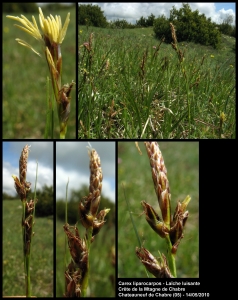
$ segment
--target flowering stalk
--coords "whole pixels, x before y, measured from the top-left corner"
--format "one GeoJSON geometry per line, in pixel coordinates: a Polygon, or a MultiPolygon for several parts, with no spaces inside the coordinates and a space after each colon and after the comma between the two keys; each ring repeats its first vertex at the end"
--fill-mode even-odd
{"type": "MultiPolygon", "coordinates": [[[[45,18],[40,7],[39,10],[39,19],[41,30],[40,32],[39,28],[33,15],[31,23],[25,16],[21,15],[21,18],[12,16],[7,16],[7,17],[19,22],[24,26],[14,25],[16,26],[29,34],[42,43],[44,48],[44,52],[49,69],[51,77],[52,85],[57,106],[58,115],[60,127],[60,139],[64,139],[67,131],[67,122],[69,117],[70,111],[70,94],[74,83],[62,85],[61,83],[62,73],[62,63],[61,44],[65,37],[70,19],[70,13],[68,13],[63,27],[62,28],[61,17],[56,15],[55,17],[52,16],[45,18]]],[[[28,43],[20,39],[15,39],[18,43],[31,49],[35,53],[40,56],[42,56],[38,52],[31,47],[28,43]]]]}
{"type": "MultiPolygon", "coordinates": [[[[19,180],[17,176],[12,175],[15,183],[15,188],[22,202],[22,228],[23,246],[24,264],[25,278],[26,296],[31,298],[31,291],[30,270],[30,264],[31,246],[31,242],[33,234],[33,230],[35,211],[35,205],[38,199],[27,201],[27,195],[30,190],[31,183],[26,181],[27,166],[29,151],[30,146],[26,145],[22,150],[19,162],[19,180]]],[[[36,182],[37,180],[37,170],[36,172],[36,182]]],[[[36,190],[36,185],[35,188],[36,190]]]]}
{"type": "Polygon", "coordinates": [[[162,263],[158,262],[149,251],[144,248],[137,248],[136,253],[141,262],[144,264],[148,271],[158,278],[168,277],[177,277],[176,270],[176,264],[175,260],[177,249],[181,240],[183,237],[183,230],[188,217],[188,212],[186,208],[191,198],[188,195],[182,203],[178,202],[172,218],[171,213],[171,197],[169,183],[167,176],[167,171],[162,154],[157,143],[158,142],[144,142],[150,162],[153,182],[162,216],[162,219],[159,216],[151,205],[144,201],[141,203],[143,207],[146,218],[146,220],[150,226],[161,238],[165,238],[167,244],[168,264],[164,254],[161,259],[162,263]]]}
{"type": "Polygon", "coordinates": [[[75,224],[73,233],[68,224],[64,225],[64,230],[68,238],[68,243],[72,259],[65,273],[66,283],[66,290],[65,297],[86,297],[89,279],[89,259],[91,244],[102,227],[106,223],[104,219],[110,209],[103,209],[98,213],[100,202],[103,177],[99,155],[90,145],[88,152],[90,160],[90,178],[89,195],[81,200],[79,204],[79,215],[81,223],[87,231],[82,239],[75,224]]]}
{"type": "Polygon", "coordinates": [[[184,52],[183,52],[179,49],[177,40],[176,31],[174,26],[171,22],[170,25],[171,31],[173,42],[171,42],[172,47],[176,52],[178,56],[180,62],[181,64],[184,60],[184,52]]]}

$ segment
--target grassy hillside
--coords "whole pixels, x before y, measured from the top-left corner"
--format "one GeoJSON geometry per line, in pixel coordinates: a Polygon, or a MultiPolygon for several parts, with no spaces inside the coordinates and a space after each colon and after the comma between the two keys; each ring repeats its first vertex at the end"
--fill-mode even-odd
{"type": "MultiPolygon", "coordinates": [[[[46,94],[46,79],[49,75],[48,66],[44,54],[42,45],[32,37],[23,31],[14,26],[14,24],[20,23],[7,18],[5,13],[3,18],[3,114],[3,120],[2,124],[3,130],[3,138],[9,139],[28,138],[43,138],[45,128],[47,103],[46,94]],[[42,54],[42,58],[38,56],[29,49],[18,44],[14,39],[19,38],[29,43],[35,49],[42,54]]],[[[75,51],[76,47],[75,20],[75,9],[69,8],[68,10],[56,11],[50,13],[54,16],[60,14],[63,25],[67,14],[70,11],[70,21],[65,39],[62,44],[61,50],[63,59],[63,68],[62,83],[65,84],[76,80],[76,74],[75,67],[76,55],[75,51]]],[[[74,88],[71,99],[71,111],[66,138],[75,138],[75,112],[76,94],[74,88]]],[[[57,111],[55,111],[55,125],[54,132],[57,139],[59,136],[59,125],[57,111]]],[[[32,21],[32,14],[25,14],[25,17],[32,21]]],[[[39,19],[38,14],[34,14],[39,27],[39,19]]],[[[45,13],[45,17],[49,14],[45,13]]]]}
{"type": "Polygon", "coordinates": [[[218,50],[193,43],[179,42],[179,48],[185,57],[182,62],[173,48],[155,39],[152,28],[138,29],[107,29],[79,26],[79,64],[78,68],[79,76],[79,108],[78,112],[79,124],[78,138],[93,138],[195,138],[213,139],[218,138],[235,138],[235,56],[234,48],[235,39],[223,36],[222,48],[218,50]]]}

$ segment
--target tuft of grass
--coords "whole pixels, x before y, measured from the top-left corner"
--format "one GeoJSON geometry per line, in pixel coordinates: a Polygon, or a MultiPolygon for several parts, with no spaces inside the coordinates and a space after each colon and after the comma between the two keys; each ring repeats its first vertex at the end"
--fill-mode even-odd
{"type": "Polygon", "coordinates": [[[231,139],[235,138],[235,54],[230,44],[223,40],[222,48],[218,50],[192,43],[178,41],[179,51],[175,51],[170,45],[166,45],[155,39],[151,28],[143,29],[114,29],[79,26],[79,60],[78,71],[79,75],[78,102],[78,121],[79,127],[78,138],[158,138],[181,139],[192,138],[213,139],[220,138],[231,139]],[[220,122],[222,113],[226,114],[224,122],[220,122]],[[90,40],[90,48],[87,46],[90,40]]]}

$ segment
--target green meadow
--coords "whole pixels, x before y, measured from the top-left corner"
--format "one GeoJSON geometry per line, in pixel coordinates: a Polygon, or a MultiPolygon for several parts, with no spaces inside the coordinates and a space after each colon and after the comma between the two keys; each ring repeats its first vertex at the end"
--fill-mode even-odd
{"type": "MultiPolygon", "coordinates": [[[[3,289],[3,296],[25,296],[25,280],[23,254],[22,229],[21,223],[22,217],[22,206],[20,200],[3,200],[3,217],[2,221],[3,227],[2,243],[3,257],[2,263],[3,269],[2,277],[3,281],[2,285],[3,289]]],[[[53,281],[54,272],[53,263],[54,259],[53,238],[53,218],[35,218],[35,223],[33,230],[35,233],[32,240],[31,259],[31,263],[30,267],[31,273],[32,295],[38,297],[53,297],[53,281]]]]}
{"type": "MultiPolygon", "coordinates": [[[[142,246],[151,252],[154,257],[159,258],[159,251],[166,255],[167,250],[166,241],[156,234],[150,227],[145,218],[141,201],[145,201],[152,205],[157,214],[161,217],[161,213],[155,192],[152,177],[149,159],[144,144],[140,142],[139,145],[143,155],[139,154],[134,142],[119,142],[118,147],[118,234],[118,278],[147,278],[144,266],[138,258],[135,252],[136,247],[140,247],[138,240],[131,221],[129,212],[131,212],[132,217],[141,242],[142,246]],[[127,205],[126,198],[129,203],[129,209],[127,205]]],[[[199,179],[198,156],[198,142],[172,142],[159,142],[167,171],[171,195],[171,213],[173,214],[178,201],[183,201],[187,195],[191,195],[191,200],[187,208],[189,214],[184,231],[184,237],[181,241],[176,254],[177,278],[199,278],[199,179]]],[[[149,273],[150,279],[155,277],[149,273]]]]}
{"type": "Polygon", "coordinates": [[[221,49],[217,50],[207,46],[179,41],[178,46],[183,54],[184,58],[181,62],[177,53],[169,44],[162,43],[154,37],[153,28],[129,29],[114,29],[79,26],[79,60],[78,71],[79,75],[78,84],[78,121],[79,127],[78,138],[150,138],[173,139],[235,139],[235,39],[227,36],[222,36],[221,49]]]}
{"type": "MultiPolygon", "coordinates": [[[[14,24],[20,24],[19,22],[6,18],[7,14],[3,14],[3,38],[2,42],[3,46],[3,101],[2,106],[3,110],[2,129],[4,139],[35,138],[43,139],[46,121],[47,105],[47,90],[46,85],[47,79],[50,75],[44,53],[43,45],[38,41],[25,32],[14,26],[14,24]],[[37,51],[42,54],[41,58],[29,49],[19,44],[15,40],[17,37],[27,42],[37,51]]],[[[76,80],[76,72],[75,64],[76,58],[75,9],[70,7],[66,10],[51,12],[42,9],[45,17],[51,13],[53,16],[60,15],[63,25],[66,18],[67,13],[70,12],[70,21],[65,39],[62,44],[61,50],[63,61],[62,84],[70,83],[76,80]]],[[[65,138],[75,139],[75,122],[76,116],[75,112],[76,96],[75,87],[71,95],[71,112],[68,123],[68,130],[65,138]]],[[[55,112],[54,113],[54,138],[59,138],[59,124],[55,99],[52,91],[51,96],[53,100],[55,112]]],[[[24,14],[26,18],[32,21],[32,14],[24,14]]],[[[38,13],[34,15],[39,28],[39,18],[38,13]]]]}

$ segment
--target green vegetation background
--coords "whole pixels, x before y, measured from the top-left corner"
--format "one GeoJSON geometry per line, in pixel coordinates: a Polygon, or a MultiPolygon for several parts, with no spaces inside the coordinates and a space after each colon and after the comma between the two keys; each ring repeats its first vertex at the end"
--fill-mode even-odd
{"type": "Polygon", "coordinates": [[[82,138],[182,138],[235,138],[235,132],[235,38],[222,35],[221,49],[216,50],[209,46],[179,41],[179,49],[184,52],[185,60],[181,66],[176,52],[172,49],[171,45],[162,43],[154,59],[155,52],[159,45],[159,41],[154,38],[153,28],[125,29],[117,29],[90,27],[79,25],[79,49],[80,53],[79,74],[79,98],[78,115],[80,123],[78,137],[82,138]],[[83,44],[89,41],[92,32],[92,51],[88,53],[83,44]],[[143,58],[146,52],[148,46],[148,54],[143,67],[143,58]],[[221,113],[225,113],[225,119],[221,126],[221,113]],[[144,127],[147,127],[142,137],[141,137],[144,127]]]}
{"type": "MultiPolygon", "coordinates": [[[[2,276],[3,282],[3,296],[21,296],[25,295],[25,282],[23,256],[23,248],[21,222],[22,218],[22,206],[20,200],[3,200],[3,233],[2,241],[3,259],[3,272],[2,276]]],[[[32,295],[38,297],[53,297],[53,278],[54,274],[53,270],[53,222],[52,217],[43,218],[35,218],[35,224],[32,231],[35,232],[32,242],[31,269],[32,295]]]]}
{"type": "MultiPolygon", "coordinates": [[[[13,25],[20,23],[6,18],[7,13],[3,13],[3,20],[3,111],[2,130],[4,139],[35,138],[43,138],[45,128],[47,103],[46,98],[46,79],[49,74],[47,63],[43,53],[43,48],[40,43],[28,34],[13,25]],[[15,41],[16,37],[22,39],[29,43],[34,49],[43,54],[41,58],[35,54],[29,49],[19,44],[15,41]]],[[[76,19],[75,7],[70,7],[67,9],[48,12],[43,6],[42,8],[45,18],[51,13],[53,16],[60,15],[63,25],[67,14],[70,11],[70,21],[65,39],[63,41],[61,50],[63,59],[63,63],[62,84],[71,83],[72,80],[76,81],[76,19]]],[[[75,112],[76,94],[74,87],[71,97],[71,110],[66,138],[75,139],[75,120],[76,116],[75,112]]],[[[59,138],[59,125],[55,99],[53,97],[55,106],[55,137],[59,138]]],[[[22,13],[25,17],[32,21],[32,13],[22,13]]],[[[36,21],[39,27],[39,13],[34,14],[36,21]]],[[[20,13],[15,14],[9,13],[9,15],[20,16],[20,13]]]]}
{"type": "MultiPolygon", "coordinates": [[[[143,209],[140,203],[144,200],[153,206],[157,213],[161,216],[159,207],[153,184],[149,160],[143,143],[138,143],[143,154],[139,154],[134,142],[119,142],[118,151],[119,158],[118,181],[118,278],[146,278],[145,270],[135,253],[135,248],[139,246],[129,215],[124,194],[123,185],[125,188],[125,194],[130,204],[131,210],[141,240],[144,247],[150,251],[155,257],[159,257],[158,250],[166,255],[166,242],[156,234],[150,227],[142,213],[143,209]]],[[[191,201],[188,206],[189,216],[185,227],[184,236],[178,248],[176,261],[178,278],[183,278],[188,277],[195,278],[199,277],[199,228],[198,224],[199,216],[199,180],[199,168],[198,164],[199,160],[199,147],[198,142],[174,142],[158,142],[162,152],[167,170],[171,193],[171,197],[172,213],[173,213],[178,200],[183,201],[187,195],[191,195],[191,201]]]]}

